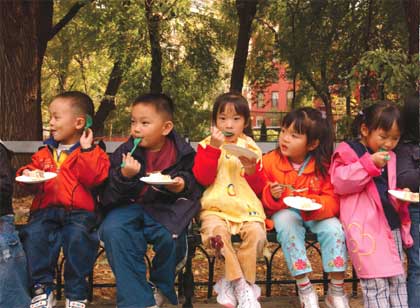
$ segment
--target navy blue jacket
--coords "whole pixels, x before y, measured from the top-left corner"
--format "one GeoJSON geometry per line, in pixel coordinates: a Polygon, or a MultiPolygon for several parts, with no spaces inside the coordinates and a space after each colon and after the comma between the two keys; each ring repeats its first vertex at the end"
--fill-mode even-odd
{"type": "Polygon", "coordinates": [[[397,156],[397,187],[402,188],[408,188],[414,192],[418,192],[420,187],[420,146],[413,142],[401,142],[398,146],[394,151],[397,156]]]}
{"type": "Polygon", "coordinates": [[[11,154],[5,146],[0,142],[0,216],[9,214],[13,214],[12,204],[13,184],[13,173],[11,165],[11,154]]]}
{"type": "MultiPolygon", "coordinates": [[[[165,227],[173,234],[179,235],[185,228],[199,211],[202,188],[196,181],[193,175],[192,170],[195,154],[194,149],[187,143],[173,130],[167,137],[173,140],[177,151],[177,156],[175,164],[166,169],[161,171],[162,174],[168,174],[173,178],[178,176],[183,178],[185,182],[185,189],[179,193],[174,193],[167,190],[162,186],[157,186],[158,190],[149,187],[144,194],[141,205],[145,211],[165,227]]],[[[145,176],[146,165],[144,148],[138,147],[133,154],[133,157],[141,163],[141,170],[137,175],[130,179],[125,178],[121,173],[121,168],[122,154],[128,153],[133,147],[133,138],[131,138],[123,144],[110,156],[111,166],[109,176],[102,193],[101,202],[106,212],[118,207],[130,204],[135,203],[138,198],[139,194],[146,184],[138,179],[145,176]]]]}

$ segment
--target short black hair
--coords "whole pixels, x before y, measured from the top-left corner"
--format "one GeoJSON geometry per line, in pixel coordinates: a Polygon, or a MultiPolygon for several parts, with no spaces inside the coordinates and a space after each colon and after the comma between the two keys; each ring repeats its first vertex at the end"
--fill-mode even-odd
{"type": "Polygon", "coordinates": [[[324,177],[326,177],[328,173],[328,165],[329,165],[333,149],[333,134],[327,122],[323,117],[321,112],[319,110],[309,107],[301,107],[290,112],[285,116],[281,124],[282,128],[289,128],[292,124],[294,129],[297,133],[306,135],[307,139],[307,144],[309,145],[319,139],[319,144],[317,148],[313,150],[311,154],[315,157],[316,173],[320,173],[324,177]]]}
{"type": "Polygon", "coordinates": [[[77,111],[84,115],[87,114],[91,116],[93,119],[94,113],[94,105],[92,99],[86,94],[82,92],[78,91],[68,91],[62,93],[55,96],[52,101],[58,98],[62,98],[69,99],[72,101],[72,107],[76,109],[77,109],[77,111]]]}
{"type": "Polygon", "coordinates": [[[377,129],[382,129],[385,131],[389,131],[392,127],[395,122],[401,132],[403,126],[402,119],[399,108],[391,101],[384,100],[378,102],[363,109],[354,120],[352,130],[353,136],[357,138],[360,134],[362,124],[365,124],[369,132],[373,131],[377,129]]]}
{"type": "Polygon", "coordinates": [[[244,117],[245,121],[245,125],[249,125],[250,115],[250,111],[248,103],[245,97],[238,92],[228,92],[218,96],[215,101],[213,106],[212,115],[212,122],[215,126],[217,119],[217,115],[225,110],[226,105],[230,103],[234,106],[236,112],[240,115],[244,117]]]}
{"type": "Polygon", "coordinates": [[[132,104],[132,108],[133,107],[139,104],[148,104],[152,105],[156,108],[157,112],[164,113],[171,119],[169,120],[173,120],[174,114],[175,109],[173,101],[168,95],[161,93],[158,94],[154,93],[146,93],[148,94],[143,94],[137,97],[132,104]]]}
{"type": "Polygon", "coordinates": [[[416,93],[408,96],[405,98],[404,103],[401,114],[403,119],[403,126],[404,124],[401,140],[405,142],[411,142],[418,143],[420,142],[419,135],[419,113],[420,103],[419,94],[416,93]]]}

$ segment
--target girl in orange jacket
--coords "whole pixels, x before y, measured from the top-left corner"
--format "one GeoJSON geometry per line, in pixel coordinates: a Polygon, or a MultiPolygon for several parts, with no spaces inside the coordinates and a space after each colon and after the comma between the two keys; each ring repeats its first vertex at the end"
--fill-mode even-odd
{"type": "Polygon", "coordinates": [[[328,166],[332,150],[332,141],[331,132],[328,127],[320,112],[312,108],[300,108],[289,113],[283,120],[279,138],[279,147],[263,157],[263,166],[264,172],[253,177],[254,183],[249,183],[254,187],[260,187],[263,203],[267,216],[271,216],[277,235],[277,239],[281,246],[289,269],[292,275],[297,281],[300,301],[303,307],[319,307],[316,293],[309,280],[308,275],[312,269],[306,253],[305,240],[306,228],[316,234],[321,247],[323,266],[324,270],[330,273],[331,282],[326,300],[327,307],[348,307],[348,302],[343,290],[344,276],[347,260],[344,232],[337,217],[339,213],[339,205],[338,200],[334,194],[328,173],[328,166]]]}

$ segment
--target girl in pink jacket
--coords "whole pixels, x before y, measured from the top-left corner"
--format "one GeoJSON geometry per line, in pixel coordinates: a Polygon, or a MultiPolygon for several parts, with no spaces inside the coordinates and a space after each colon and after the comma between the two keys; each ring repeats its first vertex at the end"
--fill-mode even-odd
{"type": "Polygon", "coordinates": [[[370,106],[363,110],[355,120],[355,132],[360,135],[360,139],[356,141],[343,142],[337,148],[333,156],[330,169],[331,179],[334,189],[340,200],[340,217],[346,236],[348,251],[361,284],[365,307],[407,307],[407,301],[406,280],[402,262],[403,255],[402,243],[407,246],[413,243],[409,231],[410,221],[406,204],[399,202],[388,194],[388,189],[396,189],[396,156],[392,151],[396,146],[400,137],[400,114],[398,108],[390,102],[385,101],[370,106]]]}

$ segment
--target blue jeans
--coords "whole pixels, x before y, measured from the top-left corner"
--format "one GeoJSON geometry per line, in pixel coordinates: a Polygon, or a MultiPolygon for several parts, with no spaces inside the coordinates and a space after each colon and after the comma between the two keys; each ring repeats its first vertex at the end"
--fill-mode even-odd
{"type": "Polygon", "coordinates": [[[420,308],[420,204],[411,204],[409,208],[411,220],[412,220],[411,230],[411,234],[413,238],[414,242],[413,246],[407,250],[408,262],[408,279],[407,283],[408,299],[408,303],[410,308],[420,308]]]}
{"type": "Polygon", "coordinates": [[[14,226],[14,220],[13,215],[0,216],[0,299],[0,307],[27,308],[30,304],[30,298],[28,290],[28,276],[25,255],[17,233],[14,226]]]}
{"type": "Polygon", "coordinates": [[[28,224],[23,230],[22,235],[24,247],[27,257],[32,287],[36,284],[43,284],[49,286],[54,284],[55,269],[60,251],[62,246],[65,258],[64,277],[65,282],[64,291],[66,298],[73,300],[83,300],[87,298],[88,292],[88,288],[87,277],[93,269],[96,258],[99,241],[97,233],[95,229],[96,221],[94,213],[81,210],[68,211],[63,208],[54,208],[50,208],[42,209],[32,213],[28,224]]]}
{"type": "Polygon", "coordinates": [[[306,228],[315,233],[320,244],[322,261],[325,272],[344,272],[347,266],[347,252],[345,244],[345,236],[340,221],[335,217],[317,221],[303,221],[303,220],[298,210],[290,209],[284,209],[279,211],[272,216],[277,234],[277,241],[281,244],[283,253],[290,272],[293,277],[312,272],[311,266],[306,254],[305,239],[306,228]]]}
{"type": "MultiPolygon", "coordinates": [[[[150,281],[169,299],[172,304],[177,304],[177,298],[174,287],[175,277],[175,270],[177,258],[176,253],[178,240],[174,240],[170,232],[146,213],[140,205],[132,204],[114,209],[106,216],[100,228],[100,238],[104,242],[107,257],[116,278],[117,290],[117,308],[142,308],[155,305],[152,287],[148,282],[146,276],[146,266],[144,258],[149,244],[153,244],[155,254],[150,271],[150,281]]],[[[177,238],[184,243],[185,235],[177,238]]]]}

